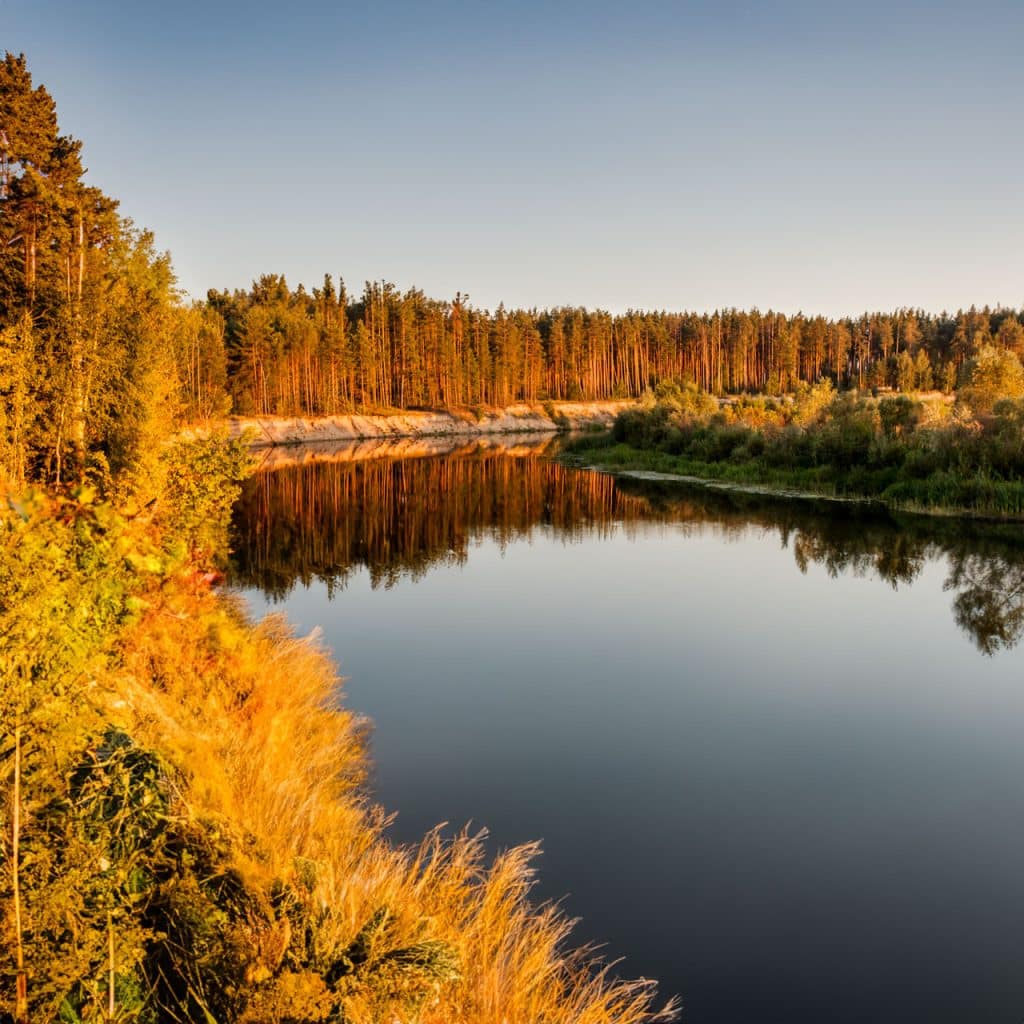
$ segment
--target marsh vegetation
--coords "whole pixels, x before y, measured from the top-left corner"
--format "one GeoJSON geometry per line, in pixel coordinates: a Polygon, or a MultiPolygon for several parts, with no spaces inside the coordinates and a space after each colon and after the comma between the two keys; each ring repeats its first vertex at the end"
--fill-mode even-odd
{"type": "Polygon", "coordinates": [[[723,404],[693,386],[663,381],[639,407],[621,412],[610,432],[579,439],[570,450],[585,462],[610,468],[651,470],[738,484],[749,484],[835,496],[875,499],[892,507],[1020,518],[1024,511],[1024,373],[1016,355],[987,348],[965,366],[963,387],[954,401],[935,394],[875,395],[835,391],[828,380],[785,397],[742,396],[723,404]]]}

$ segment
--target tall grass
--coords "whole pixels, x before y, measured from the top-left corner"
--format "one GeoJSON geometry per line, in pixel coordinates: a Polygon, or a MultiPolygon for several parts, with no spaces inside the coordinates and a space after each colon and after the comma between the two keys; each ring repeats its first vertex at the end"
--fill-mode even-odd
{"type": "MultiPolygon", "coordinates": [[[[101,1018],[149,1024],[196,1020],[210,1024],[373,1024],[396,1021],[423,1024],[638,1024],[659,1019],[653,983],[622,981],[588,951],[571,946],[571,923],[556,906],[532,902],[534,845],[491,856],[481,834],[432,832],[413,848],[395,845],[386,837],[387,815],[366,795],[366,724],[343,704],[337,670],[317,636],[298,638],[280,617],[252,624],[237,603],[212,589],[209,573],[144,517],[127,518],[88,497],[52,499],[36,493],[0,506],[0,695],[0,973],[27,983],[28,1013],[33,1020],[78,1024],[101,1018]],[[25,811],[14,828],[11,808],[25,811]]],[[[0,985],[0,1019],[24,1008],[0,985]]]]}
{"type": "MultiPolygon", "coordinates": [[[[232,858],[247,884],[269,892],[290,885],[315,911],[304,916],[315,963],[338,963],[370,928],[380,965],[373,977],[353,981],[344,1001],[344,1021],[417,1020],[423,1024],[545,1022],[552,1024],[635,1024],[668,1016],[669,1007],[655,1013],[655,985],[646,981],[621,981],[589,951],[571,947],[571,923],[556,906],[532,903],[534,845],[526,845],[489,858],[482,835],[430,833],[415,849],[393,846],[385,837],[386,816],[365,795],[364,723],[339,701],[340,678],[317,637],[297,638],[279,617],[252,626],[233,603],[200,588],[169,593],[124,638],[116,694],[124,725],[141,743],[164,752],[181,770],[180,810],[199,821],[214,821],[232,837],[232,858]],[[410,1003],[400,978],[402,966],[418,960],[434,964],[429,990],[410,1003]]],[[[285,970],[288,943],[276,962],[268,962],[247,1003],[269,1019],[288,1019],[295,1006],[310,1003],[313,980],[285,970]]]]}

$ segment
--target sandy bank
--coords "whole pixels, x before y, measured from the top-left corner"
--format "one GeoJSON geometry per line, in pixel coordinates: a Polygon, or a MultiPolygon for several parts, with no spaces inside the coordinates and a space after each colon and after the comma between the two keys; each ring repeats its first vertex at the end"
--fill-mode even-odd
{"type": "MultiPolygon", "coordinates": [[[[478,414],[471,411],[404,411],[383,415],[352,414],[311,418],[258,417],[232,417],[223,422],[231,437],[240,437],[250,431],[254,448],[328,441],[334,442],[372,439],[529,433],[552,433],[563,429],[580,430],[595,426],[609,427],[619,412],[633,403],[621,402],[567,402],[536,404],[521,403],[498,410],[485,410],[478,414]]],[[[189,436],[204,436],[215,425],[199,425],[185,432],[189,436]]]]}

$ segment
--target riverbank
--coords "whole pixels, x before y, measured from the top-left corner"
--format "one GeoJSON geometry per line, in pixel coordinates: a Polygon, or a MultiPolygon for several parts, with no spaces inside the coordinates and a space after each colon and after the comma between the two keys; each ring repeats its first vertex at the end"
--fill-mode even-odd
{"type": "Polygon", "coordinates": [[[168,448],[167,488],[140,512],[102,501],[90,486],[65,495],[0,490],[0,632],[10,641],[0,649],[0,718],[14,729],[4,740],[7,768],[0,778],[0,797],[16,814],[0,837],[0,861],[13,866],[0,881],[2,968],[19,986],[0,993],[0,1018],[85,1020],[115,1012],[125,1020],[214,1020],[233,1023],[417,1020],[425,1024],[543,1019],[554,1024],[650,1024],[665,1017],[656,1008],[654,983],[625,981],[567,941],[573,923],[555,907],[532,902],[535,843],[492,854],[481,834],[432,830],[418,844],[398,845],[388,837],[389,816],[368,793],[367,722],[341,702],[342,683],[330,653],[316,635],[299,638],[279,616],[252,623],[236,600],[218,586],[219,574],[208,559],[211,525],[229,511],[236,484],[218,477],[216,466],[241,465],[237,444],[168,448]]]}
{"type": "Polygon", "coordinates": [[[825,381],[799,391],[786,403],[762,397],[744,396],[727,408],[693,386],[669,383],[659,387],[654,399],[619,414],[609,431],[580,438],[566,445],[567,452],[586,465],[617,471],[662,473],[761,493],[875,501],[892,510],[1015,521],[1024,520],[1024,399],[1005,398],[980,386],[966,386],[953,404],[922,395],[869,396],[854,392],[838,393],[825,381]]]}
{"type": "Polygon", "coordinates": [[[739,482],[685,474],[647,470],[609,470],[596,466],[585,466],[595,472],[611,472],[613,476],[642,481],[687,484],[723,492],[792,500],[840,502],[841,503],[885,507],[884,503],[872,498],[820,493],[812,491],[739,482]]]}
{"type": "Polygon", "coordinates": [[[247,438],[252,449],[309,443],[354,441],[392,438],[463,437],[531,433],[551,433],[609,428],[620,413],[636,404],[632,401],[605,402],[565,402],[519,403],[500,409],[396,410],[371,414],[356,413],[309,418],[297,417],[233,417],[192,426],[182,433],[185,438],[203,439],[220,430],[233,439],[247,438]]]}
{"type": "Polygon", "coordinates": [[[957,477],[947,472],[934,473],[922,479],[901,479],[890,468],[870,470],[858,466],[848,470],[829,464],[806,467],[774,467],[757,458],[741,461],[705,461],[615,442],[606,434],[577,441],[560,457],[570,464],[639,480],[675,482],[729,492],[789,499],[821,500],[879,506],[894,511],[933,516],[955,517],[1010,522],[1024,522],[1024,482],[991,479],[978,470],[974,475],[957,477]]]}

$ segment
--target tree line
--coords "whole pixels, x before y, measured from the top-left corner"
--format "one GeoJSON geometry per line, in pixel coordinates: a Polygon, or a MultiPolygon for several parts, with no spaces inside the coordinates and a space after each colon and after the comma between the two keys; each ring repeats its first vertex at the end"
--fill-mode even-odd
{"type": "Polygon", "coordinates": [[[367,282],[359,298],[350,299],[343,283],[326,275],[319,289],[290,288],[282,275],[264,275],[247,291],[210,291],[187,369],[190,408],[199,416],[215,408],[218,383],[224,381],[235,413],[262,415],[318,415],[365,409],[507,405],[517,401],[634,399],[666,378],[692,382],[714,394],[753,392],[782,393],[827,378],[840,388],[952,391],[966,362],[988,346],[1024,354],[1024,328],[1017,310],[985,308],[935,315],[912,309],[839,318],[729,309],[710,313],[630,312],[621,315],[576,308],[489,311],[476,308],[461,293],[450,301],[427,298],[418,288],[403,292],[388,282],[367,282]]]}

